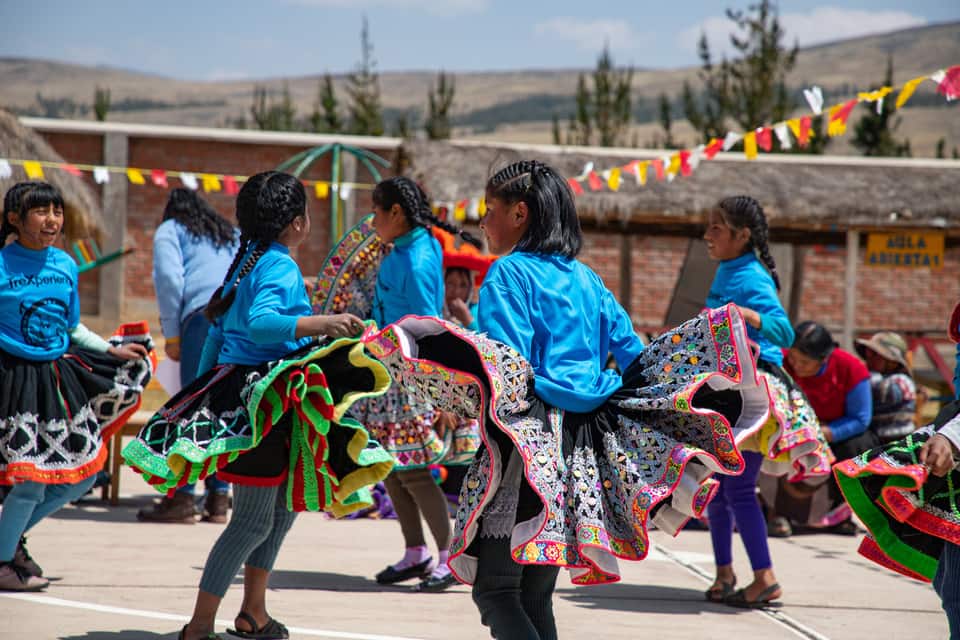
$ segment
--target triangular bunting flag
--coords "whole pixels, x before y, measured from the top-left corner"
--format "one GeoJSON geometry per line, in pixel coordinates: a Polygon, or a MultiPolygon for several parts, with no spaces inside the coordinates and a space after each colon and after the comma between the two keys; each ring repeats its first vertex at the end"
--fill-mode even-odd
{"type": "Polygon", "coordinates": [[[199,175],[202,182],[203,190],[208,193],[221,191],[221,183],[216,175],[203,173],[199,175]]]}
{"type": "Polygon", "coordinates": [[[132,184],[141,185],[145,184],[145,180],[140,170],[133,168],[127,168],[126,173],[128,179],[132,184]]]}
{"type": "Polygon", "coordinates": [[[895,108],[899,109],[908,101],[915,91],[918,85],[928,78],[928,76],[922,76],[912,79],[906,83],[905,83],[898,96],[895,103],[895,108]]]}
{"type": "Polygon", "coordinates": [[[723,143],[722,147],[724,151],[728,151],[736,145],[743,137],[741,134],[733,132],[728,132],[725,137],[723,143]]]}
{"type": "Polygon", "coordinates": [[[744,145],[744,152],[746,159],[751,160],[756,158],[758,154],[757,149],[756,131],[752,131],[745,134],[743,139],[744,145]]]}
{"type": "Polygon", "coordinates": [[[23,161],[23,167],[28,178],[34,180],[44,180],[44,174],[42,166],[39,161],[23,161]]]}
{"type": "Polygon", "coordinates": [[[846,131],[846,123],[853,108],[858,102],[855,98],[841,105],[836,105],[831,107],[828,125],[828,136],[833,137],[843,135],[846,131]]]}
{"type": "Polygon", "coordinates": [[[590,189],[594,191],[598,191],[603,189],[603,183],[599,176],[595,171],[591,170],[588,174],[587,178],[590,189]]]}
{"type": "Polygon", "coordinates": [[[712,160],[724,147],[724,141],[713,137],[704,149],[704,155],[708,160],[712,160]]]}
{"type": "Polygon", "coordinates": [[[315,194],[318,199],[324,199],[328,198],[329,194],[329,184],[324,182],[317,182],[314,186],[315,194]]]}
{"type": "Polygon", "coordinates": [[[620,185],[621,181],[621,169],[618,167],[614,167],[609,171],[609,175],[607,179],[607,184],[610,189],[615,192],[619,190],[620,185]]]}
{"type": "Polygon", "coordinates": [[[110,182],[110,176],[107,167],[95,167],[93,173],[94,180],[98,184],[104,184],[110,182]]]}
{"type": "Polygon", "coordinates": [[[789,150],[792,148],[792,144],[787,123],[782,122],[777,124],[773,128],[773,130],[776,135],[782,150],[789,150]]]}
{"type": "Polygon", "coordinates": [[[224,193],[228,195],[237,195],[239,192],[239,186],[235,177],[231,175],[225,175],[223,181],[224,193]]]}
{"type": "Polygon", "coordinates": [[[761,127],[756,130],[756,141],[759,148],[767,152],[772,151],[772,130],[768,127],[761,127]]]}
{"type": "Polygon", "coordinates": [[[655,171],[655,176],[658,181],[663,181],[665,178],[665,169],[663,161],[659,159],[650,161],[655,171]]]}
{"type": "Polygon", "coordinates": [[[824,101],[821,88],[818,86],[814,86],[809,90],[804,90],[803,94],[811,109],[816,115],[820,115],[822,112],[822,108],[824,101]]]}
{"type": "Polygon", "coordinates": [[[13,173],[12,168],[8,161],[5,159],[0,159],[0,178],[4,178],[3,179],[11,177],[13,173]]]}
{"type": "Polygon", "coordinates": [[[960,97],[960,64],[950,68],[944,72],[942,78],[938,79],[937,93],[943,95],[947,101],[951,101],[960,97]]]}
{"type": "Polygon", "coordinates": [[[64,163],[60,168],[66,172],[72,175],[77,177],[82,176],[81,170],[74,165],[69,163],[64,163]]]}
{"type": "Polygon", "coordinates": [[[151,182],[156,186],[164,188],[168,188],[168,184],[167,175],[165,171],[159,169],[155,169],[151,171],[151,182]]]}
{"type": "Polygon", "coordinates": [[[184,186],[192,190],[197,190],[199,186],[197,178],[193,173],[185,172],[181,172],[179,177],[184,186]]]}
{"type": "Polygon", "coordinates": [[[575,178],[568,178],[568,184],[575,195],[581,195],[585,192],[580,182],[575,178]]]}

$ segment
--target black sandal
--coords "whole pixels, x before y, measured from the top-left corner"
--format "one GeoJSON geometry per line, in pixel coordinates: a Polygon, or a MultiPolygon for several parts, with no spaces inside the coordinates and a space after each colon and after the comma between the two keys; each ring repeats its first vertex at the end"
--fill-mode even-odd
{"type": "Polygon", "coordinates": [[[237,618],[241,619],[248,623],[252,631],[244,631],[233,629],[227,629],[228,634],[236,637],[253,640],[287,640],[289,637],[289,632],[285,626],[271,617],[268,617],[268,621],[262,627],[258,628],[256,621],[251,615],[242,611],[238,613],[237,618]]]}
{"type": "Polygon", "coordinates": [[[782,516],[776,516],[769,521],[767,527],[768,537],[785,538],[789,537],[793,534],[793,530],[790,521],[786,518],[782,516]]]}
{"type": "MultiPolygon", "coordinates": [[[[188,625],[184,625],[180,632],[178,636],[178,640],[185,640],[186,636],[186,632],[188,625]]],[[[204,640],[223,640],[220,636],[215,633],[209,633],[204,640]]]]}
{"type": "Polygon", "coordinates": [[[710,602],[721,603],[723,602],[735,592],[736,579],[735,576],[732,582],[726,582],[719,580],[715,581],[715,584],[704,592],[706,600],[710,602]]]}
{"type": "Polygon", "coordinates": [[[780,606],[781,603],[774,601],[777,599],[770,597],[773,593],[782,589],[777,582],[761,591],[755,600],[747,600],[746,595],[746,589],[742,588],[738,590],[724,600],[724,604],[738,608],[753,609],[767,608],[774,606],[780,606]]]}

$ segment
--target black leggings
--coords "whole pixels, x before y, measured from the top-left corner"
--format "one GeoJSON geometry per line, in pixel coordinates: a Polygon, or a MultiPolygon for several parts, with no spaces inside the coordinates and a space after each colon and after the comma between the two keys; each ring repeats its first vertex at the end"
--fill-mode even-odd
{"type": "Polygon", "coordinates": [[[486,538],[480,537],[471,546],[476,549],[479,560],[472,595],[481,615],[481,622],[491,630],[491,635],[497,640],[556,640],[557,633],[552,604],[552,597],[560,567],[547,565],[521,565],[512,560],[509,549],[509,538],[486,538]]]}

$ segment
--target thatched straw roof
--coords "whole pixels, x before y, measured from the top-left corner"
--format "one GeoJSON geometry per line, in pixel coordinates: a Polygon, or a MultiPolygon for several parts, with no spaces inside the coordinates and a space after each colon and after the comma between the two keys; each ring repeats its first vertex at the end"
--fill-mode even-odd
{"type": "MultiPolygon", "coordinates": [[[[92,189],[80,178],[58,169],[44,169],[45,180],[59,189],[64,196],[65,204],[65,234],[68,242],[96,237],[104,230],[100,207],[92,189]]],[[[8,112],[0,109],[0,157],[9,159],[34,160],[57,162],[65,161],[41,136],[21,125],[17,118],[8,112]]],[[[27,180],[26,173],[21,166],[13,165],[13,175],[8,178],[0,178],[0,189],[3,193],[17,182],[27,180]]]]}
{"type": "MultiPolygon", "coordinates": [[[[819,231],[837,231],[852,227],[868,229],[899,228],[954,228],[960,232],[960,198],[956,197],[960,174],[960,162],[945,160],[874,159],[834,156],[767,155],[747,162],[741,154],[730,153],[701,163],[692,176],[658,184],[650,169],[650,179],[644,188],[637,185],[632,175],[625,175],[619,192],[588,190],[576,200],[582,220],[601,222],[623,221],[634,225],[681,225],[702,223],[705,213],[723,197],[744,193],[756,197],[764,207],[773,228],[819,231]]],[[[435,200],[457,200],[481,195],[487,178],[504,165],[522,158],[539,159],[555,167],[565,176],[578,176],[588,161],[600,169],[623,165],[635,159],[651,159],[668,154],[637,150],[417,141],[404,142],[404,151],[410,162],[409,174],[422,180],[435,200]]]]}

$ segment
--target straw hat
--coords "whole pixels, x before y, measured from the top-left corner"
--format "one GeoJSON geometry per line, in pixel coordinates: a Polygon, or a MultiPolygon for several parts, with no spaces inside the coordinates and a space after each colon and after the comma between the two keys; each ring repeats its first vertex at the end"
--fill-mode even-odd
{"type": "Polygon", "coordinates": [[[895,332],[880,332],[875,334],[870,339],[860,339],[856,340],[856,349],[862,358],[866,356],[865,351],[868,349],[888,360],[899,363],[906,370],[910,369],[906,356],[908,349],[907,344],[904,338],[895,332]]]}

